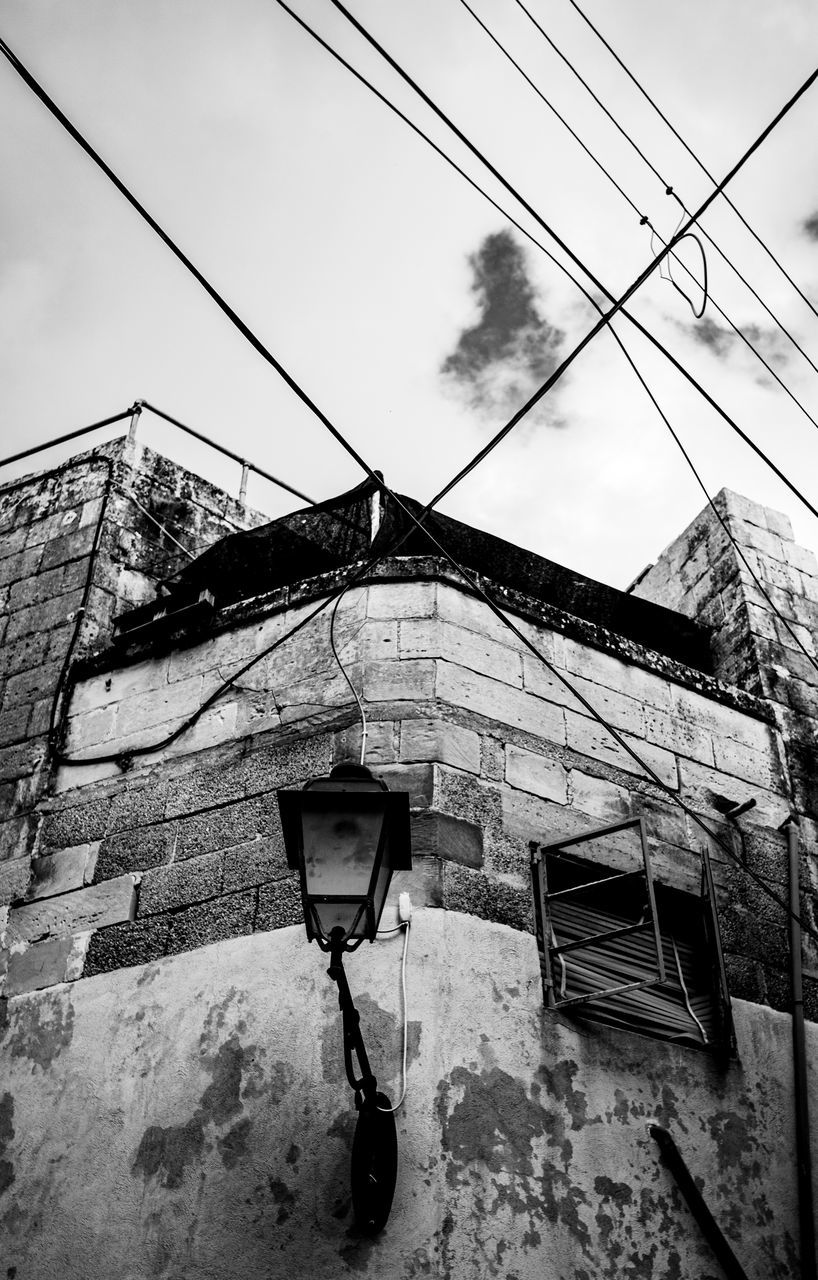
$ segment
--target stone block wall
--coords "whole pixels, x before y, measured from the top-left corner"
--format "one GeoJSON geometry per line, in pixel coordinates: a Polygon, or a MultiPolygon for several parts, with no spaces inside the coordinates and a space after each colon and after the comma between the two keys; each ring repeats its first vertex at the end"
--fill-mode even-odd
{"type": "MultiPolygon", "coordinates": [[[[818,812],[818,566],[814,553],[795,543],[789,518],[724,489],[690,526],[664,552],[636,589],[639,595],[713,624],[719,677],[763,697],[771,712],[793,815],[810,819],[818,812]]],[[[818,884],[818,866],[812,856],[803,858],[802,913],[813,930],[816,925],[814,897],[818,884]]],[[[810,937],[805,939],[805,955],[813,974],[818,973],[818,951],[810,937]]],[[[808,848],[813,828],[809,820],[800,826],[808,848]]]]}
{"type": "Polygon", "coordinates": [[[175,569],[183,554],[170,535],[187,539],[191,553],[198,553],[225,533],[260,522],[261,517],[233,502],[217,489],[145,449],[119,441],[74,458],[54,470],[0,487],[0,904],[21,899],[28,892],[39,819],[36,806],[52,785],[53,745],[59,737],[64,683],[69,664],[110,644],[112,619],[118,612],[152,597],[158,580],[175,569]]]}
{"type": "MultiPolygon", "coordinates": [[[[699,849],[708,836],[676,802],[679,797],[734,853],[711,841],[734,994],[782,1008],[787,1006],[785,916],[733,861],[744,858],[778,894],[785,891],[786,842],[778,828],[790,811],[787,786],[767,703],[643,651],[640,662],[622,660],[612,636],[609,652],[561,634],[537,618],[535,601],[519,625],[553,667],[550,671],[474,596],[442,575],[417,581],[407,560],[402,581],[376,581],[345,596],[336,619],[336,643],[350,679],[363,693],[369,723],[367,761],[389,784],[411,793],[416,861],[411,890],[418,902],[471,913],[527,930],[532,928],[528,846],[644,814],[657,877],[677,887],[698,892],[699,849]],[[717,806],[720,798],[757,801],[745,824],[743,850],[717,806]],[[562,682],[560,673],[611,723],[653,773],[651,778],[562,682]]],[[[275,795],[278,786],[299,784],[361,751],[357,711],[329,644],[328,610],[287,641],[266,652],[310,612],[326,582],[304,586],[311,599],[265,602],[224,615],[219,629],[181,647],[166,643],[128,663],[110,660],[78,682],[72,693],[67,750],[75,762],[60,767],[54,795],[40,804],[35,852],[50,884],[62,886],[57,864],[71,865],[76,881],[66,892],[77,913],[55,917],[58,936],[75,939],[59,952],[51,982],[76,974],[78,949],[85,948],[85,976],[233,936],[290,924],[301,918],[296,885],[283,860],[275,795]],[[119,919],[93,920],[87,880],[122,882],[119,919]],[[242,664],[259,659],[196,720],[196,712],[242,664]],[[193,717],[190,727],[166,746],[155,747],[193,717]],[[124,891],[125,879],[135,885],[135,907],[124,891]]],[[[26,950],[53,944],[48,931],[28,939],[12,935],[17,912],[28,906],[11,905],[9,990],[22,990],[32,972],[43,986],[46,968],[24,959],[26,950]]],[[[613,845],[609,861],[626,866],[628,853],[613,845]]],[[[810,1011],[818,1014],[818,991],[810,989],[810,1011]]]]}

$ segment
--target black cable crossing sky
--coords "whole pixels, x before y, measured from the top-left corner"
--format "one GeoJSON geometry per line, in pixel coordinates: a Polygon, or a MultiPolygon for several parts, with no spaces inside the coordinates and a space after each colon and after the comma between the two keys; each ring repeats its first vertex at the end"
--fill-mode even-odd
{"type": "Polygon", "coordinates": [[[613,305],[581,340],[532,396],[452,480],[431,501],[424,510],[429,511],[493,451],[505,437],[556,383],[588,344],[620,310],[699,392],[757,454],[765,460],[775,473],[817,518],[818,510],[743,431],[645,326],[623,307],[625,303],[661,264],[769,135],[818,77],[818,68],[807,78],[738,160],[716,188],[617,300],[544,219],[431,98],[339,0],[329,0],[392,68],[527,211],[613,305]]]}
{"type": "MultiPolygon", "coordinates": [[[[667,243],[648,217],[642,213],[631,197],[519,63],[466,0],[460,0],[461,4],[510,63],[554,115],[638,217],[641,225],[646,226],[664,247],[667,243]]],[[[709,296],[710,303],[729,327],[757,359],[817,431],[818,422],[752,341],[724,310],[710,291],[709,296]]],[[[801,345],[797,342],[722,251],[705,229],[699,226],[700,231],[720,254],[756,298],[795,347],[818,374],[818,369],[801,345]]],[[[583,85],[658,178],[664,181],[641,151],[599,100],[592,90],[569,63],[583,85]]],[[[703,288],[706,300],[708,296],[707,285],[702,286],[683,260],[672,250],[667,259],[668,271],[671,260],[675,261],[696,285],[703,288]]],[[[560,56],[565,58],[521,2],[516,1],[560,56]]],[[[670,275],[670,282],[689,302],[691,301],[670,275]]],[[[675,197],[686,216],[691,217],[690,212],[678,196],[675,197]]]]}
{"type": "MultiPolygon", "coordinates": [[[[197,279],[231,319],[238,324],[242,332],[246,332],[246,336],[251,334],[248,328],[247,329],[236,315],[220,297],[182,252],[165,234],[156,222],[151,217],[140,203],[131,194],[124,186],[110,169],[83,138],[51,100],[29,74],[4,43],[0,39],[0,49],[11,61],[27,84],[34,89],[38,96],[52,112],[56,117],[67,129],[71,135],[103,170],[106,174],[129,201],[168,245],[179,259],[188,267],[197,279]]],[[[317,408],[311,400],[293,380],[287,375],[278,361],[252,335],[250,339],[255,347],[263,354],[296,392],[303,401],[316,412],[322,422],[328,426],[334,436],[340,440],[346,450],[352,454],[371,478],[375,479],[385,491],[385,487],[380,479],[368,466],[362,459],[359,459],[356,453],[340,434],[317,408]]],[[[432,145],[437,152],[445,159],[454,166],[457,171],[467,177],[463,171],[438,147],[401,112],[396,108],[366,80],[347,63],[324,41],[293,12],[282,0],[278,0],[279,4],[287,11],[289,15],[297,20],[301,26],[313,36],[346,67],[354,74],[383,101],[392,109],[408,124],[427,141],[432,145]]],[[[656,400],[626,349],[620,338],[613,330],[611,325],[611,331],[615,339],[643,387],[668,427],[675,440],[679,443],[678,439],[666,418],[659,407],[656,400]]],[[[604,314],[601,308],[589,292],[577,281],[570,274],[565,267],[561,264],[537,241],[530,237],[549,257],[553,261],[575,282],[603,318],[604,314]]],[[[193,431],[177,420],[150,405],[145,402],[140,402],[169,421],[187,431],[193,431]]],[[[93,428],[87,427],[60,437],[58,441],[53,441],[50,443],[60,443],[73,438],[86,432],[93,428]]],[[[130,411],[126,411],[122,413],[93,425],[95,427],[101,427],[117,421],[126,416],[130,411]]],[[[278,480],[274,477],[268,475],[268,478],[288,489],[299,497],[307,497],[298,491],[278,480]]],[[[5,461],[11,462],[28,455],[36,450],[42,446],[37,446],[33,449],[27,450],[5,461]]],[[[778,470],[752,442],[748,440],[746,441],[764,458],[777,474],[781,474],[778,470]]],[[[669,353],[665,352],[669,359],[688,377],[691,377],[681,367],[669,353]]],[[[433,502],[428,505],[424,512],[424,516],[440,498],[440,494],[433,502]]],[[[479,191],[484,194],[481,189],[471,178],[466,179],[479,191]]],[[[743,438],[747,439],[736,425],[730,422],[743,438]]],[[[461,476],[452,481],[448,488],[451,489],[461,476]]],[[[487,197],[499,210],[500,208],[488,195],[487,197]]],[[[699,388],[706,397],[710,399],[706,392],[699,388]]],[[[683,449],[681,450],[687,460],[687,455],[683,449]]],[[[697,480],[699,479],[698,475],[693,468],[697,480]]],[[[784,481],[789,484],[785,477],[781,476],[784,481]]],[[[799,646],[804,649],[804,646],[799,642],[799,646]]],[[[519,226],[520,224],[515,222],[514,225],[519,226]]],[[[718,410],[726,417],[722,410],[718,410]]],[[[795,488],[790,483],[790,488],[795,488]]],[[[622,312],[627,316],[628,312],[622,312]]],[[[523,412],[527,408],[524,405],[523,412]]],[[[698,386],[692,378],[690,379],[698,386]]],[[[727,421],[732,421],[728,417],[727,421]]],[[[792,627],[787,629],[792,631],[792,627]]],[[[711,401],[715,406],[715,402],[711,401]]],[[[807,501],[802,498],[802,501],[807,501]]]]}
{"type": "MultiPolygon", "coordinates": [[[[167,234],[67,118],[4,41],[0,37],[0,51],[28,86],[190,272],[239,331],[275,370],[369,477],[381,483],[375,473],[336,427],[167,234]]],[[[584,348],[619,309],[698,391],[817,518],[818,511],[788,478],[741,429],[669,351],[637,320],[623,307],[623,303],[653,271],[687,232],[689,224],[677,232],[662,254],[658,255],[626,293],[586,336],[550,378],[483,450],[440,491],[425,510],[430,510],[496,446],[547,392],[584,348]]],[[[613,303],[613,297],[553,230],[462,133],[360,25],[337,0],[331,0],[335,5],[461,139],[464,143],[520,202],[572,260],[613,303]]],[[[817,70],[785,106],[723,181],[725,185],[818,75],[817,70]]],[[[717,196],[715,191],[705,203],[705,208],[717,196]]]]}
{"type": "MultiPolygon", "coordinates": [[[[709,180],[715,184],[716,179],[675,127],[606,39],[584,12],[576,0],[569,0],[574,9],[603,45],[664,123],[709,180]]],[[[761,247],[816,317],[818,317],[818,309],[800,287],[766,243],[753,228],[726,192],[722,192],[722,197],[746,229],[761,247]]]]}
{"type": "Polygon", "coordinates": [[[376,479],[375,474],[361,456],[292,376],[165,231],[76,128],[21,62],[1,37],[0,51],[21,78],[82,149],[87,154],[203,288],[235,327],[282,379],[370,478],[376,479]]]}
{"type": "MultiPolygon", "coordinates": [[[[278,5],[329,54],[372,93],[418,136],[424,140],[446,163],[541,251],[573,283],[599,315],[603,315],[603,309],[596,298],[547,247],[509,213],[427,134],[339,53],[283,0],[277,0],[278,5]]],[[[726,535],[745,564],[754,581],[774,613],[810,662],[818,669],[818,664],[786,618],[779,610],[756,576],[742,549],[711,499],[710,495],[688,453],[613,324],[609,324],[608,331],[678,447],[726,535]]]]}
{"type": "MultiPolygon", "coordinates": [[[[518,6],[552,49],[579,81],[600,109],[648,168],[665,190],[665,194],[673,198],[686,216],[690,216],[690,211],[673,186],[667,181],[632,137],[623,127],[572,63],[533,15],[522,0],[514,0],[518,6]]],[[[741,272],[708,231],[703,227],[699,227],[700,232],[762,307],[773,322],[817,374],[818,367],[804,348],[741,272]]],[[[721,310],[716,307],[734,330],[759,357],[763,359],[745,336],[721,310]]],[[[705,171],[709,179],[715,184],[715,179],[705,171]]],[[[771,256],[770,252],[759,238],[755,236],[771,256]]]]}

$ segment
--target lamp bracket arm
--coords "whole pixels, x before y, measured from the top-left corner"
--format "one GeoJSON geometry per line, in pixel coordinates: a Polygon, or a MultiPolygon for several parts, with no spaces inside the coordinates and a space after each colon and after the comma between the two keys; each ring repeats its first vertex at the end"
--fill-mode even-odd
{"type": "Polygon", "coordinates": [[[332,948],[331,963],[326,973],[337,983],[339,994],[339,1005],[342,1015],[345,1069],[348,1081],[355,1093],[357,1107],[376,1105],[377,1081],[371,1070],[360,1029],[360,1015],[353,1002],[342,960],[341,949],[332,948]],[[353,1053],[357,1058],[361,1075],[356,1077],[353,1060],[353,1053]]]}

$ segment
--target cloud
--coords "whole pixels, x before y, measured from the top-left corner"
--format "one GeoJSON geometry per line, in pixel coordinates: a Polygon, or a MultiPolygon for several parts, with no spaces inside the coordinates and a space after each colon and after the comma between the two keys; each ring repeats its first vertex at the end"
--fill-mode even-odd
{"type": "MultiPolygon", "coordinates": [[[[471,291],[477,301],[479,316],[477,323],[461,332],[454,350],[443,361],[440,372],[451,387],[482,415],[511,414],[525,402],[558,364],[565,335],[562,330],[548,322],[538,306],[536,289],[530,278],[524,253],[510,232],[505,230],[487,236],[468,261],[472,272],[471,291]]],[[[546,420],[553,426],[562,424],[550,413],[546,420]]]]}
{"type": "MultiPolygon", "coordinates": [[[[727,358],[736,352],[743,353],[754,363],[756,358],[733,328],[718,323],[706,314],[700,321],[686,327],[696,341],[708,348],[719,358],[727,358]]],[[[786,336],[774,325],[766,326],[751,323],[743,325],[742,332],[746,338],[769,365],[780,373],[789,361],[792,349],[786,336]]],[[[762,373],[760,363],[758,369],[761,381],[767,376],[762,373]]]]}
{"type": "Polygon", "coordinates": [[[802,231],[810,240],[818,240],[818,210],[804,220],[802,224],[802,231]]]}
{"type": "Polygon", "coordinates": [[[693,337],[701,344],[709,348],[717,356],[726,356],[738,340],[737,335],[730,329],[719,325],[710,317],[706,315],[699,321],[690,327],[693,337]]]}

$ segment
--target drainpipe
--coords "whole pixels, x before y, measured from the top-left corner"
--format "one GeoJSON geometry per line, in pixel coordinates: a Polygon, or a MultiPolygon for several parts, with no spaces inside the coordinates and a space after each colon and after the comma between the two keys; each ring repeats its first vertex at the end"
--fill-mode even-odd
{"type": "Polygon", "coordinates": [[[789,862],[789,928],[792,1005],[792,1027],[797,1169],[802,1280],[816,1280],[815,1230],[813,1212],[812,1173],[803,997],[800,903],[799,829],[796,817],[792,816],[783,824],[787,834],[789,862]]]}

